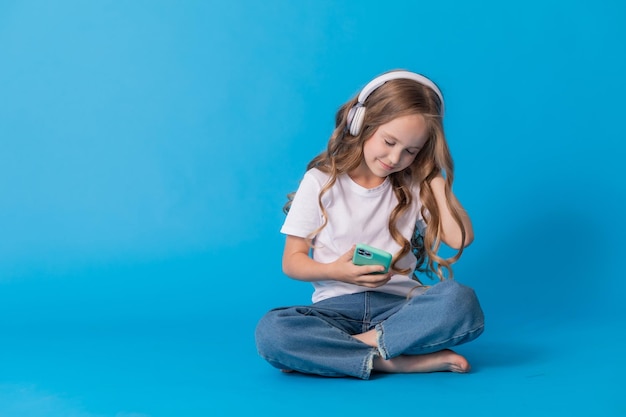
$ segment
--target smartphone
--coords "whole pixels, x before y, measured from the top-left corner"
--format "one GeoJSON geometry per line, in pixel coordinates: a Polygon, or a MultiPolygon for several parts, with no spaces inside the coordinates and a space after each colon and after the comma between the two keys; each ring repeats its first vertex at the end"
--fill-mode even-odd
{"type": "Polygon", "coordinates": [[[364,244],[357,244],[353,257],[353,263],[356,265],[381,265],[385,267],[385,270],[381,272],[374,272],[374,274],[380,274],[387,273],[391,264],[392,256],[391,254],[383,250],[364,244]]]}

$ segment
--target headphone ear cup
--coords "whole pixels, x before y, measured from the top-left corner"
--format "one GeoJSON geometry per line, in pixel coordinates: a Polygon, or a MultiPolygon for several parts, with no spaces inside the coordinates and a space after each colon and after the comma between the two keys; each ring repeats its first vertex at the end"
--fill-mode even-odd
{"type": "Polygon", "coordinates": [[[359,106],[361,107],[354,108],[354,114],[350,123],[350,133],[352,136],[356,136],[360,133],[362,126],[364,118],[366,108],[363,106],[359,106]]]}

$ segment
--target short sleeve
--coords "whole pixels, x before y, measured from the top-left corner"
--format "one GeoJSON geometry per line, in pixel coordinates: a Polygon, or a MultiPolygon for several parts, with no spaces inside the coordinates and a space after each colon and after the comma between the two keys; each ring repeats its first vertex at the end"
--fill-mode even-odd
{"type": "Polygon", "coordinates": [[[318,198],[321,188],[321,184],[317,178],[309,171],[304,176],[295,195],[284,223],[281,229],[281,233],[305,238],[321,226],[323,219],[321,211],[318,202],[318,198]]]}

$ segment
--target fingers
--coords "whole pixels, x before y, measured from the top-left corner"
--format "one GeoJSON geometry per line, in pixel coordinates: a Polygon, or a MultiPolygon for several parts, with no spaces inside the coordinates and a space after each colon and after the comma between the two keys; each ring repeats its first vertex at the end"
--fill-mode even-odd
{"type": "Polygon", "coordinates": [[[361,271],[362,269],[362,274],[379,274],[384,272],[385,271],[385,267],[381,265],[365,265],[360,267],[361,271]]]}
{"type": "Polygon", "coordinates": [[[377,277],[377,278],[373,279],[371,274],[366,279],[359,283],[358,285],[369,288],[376,288],[381,286],[387,283],[390,279],[390,277],[385,278],[381,280],[381,279],[377,277]]]}
{"type": "Polygon", "coordinates": [[[344,271],[343,273],[338,275],[344,276],[340,280],[357,285],[364,286],[370,288],[375,288],[383,285],[389,281],[392,275],[391,271],[384,273],[385,267],[381,265],[355,265],[353,262],[353,258],[356,247],[356,245],[352,245],[352,247],[345,253],[341,257],[336,263],[340,269],[344,271]]]}
{"type": "Polygon", "coordinates": [[[384,269],[383,267],[377,268],[378,266],[366,266],[362,267],[364,274],[359,276],[357,280],[357,285],[359,285],[371,288],[375,288],[383,285],[387,283],[391,278],[392,274],[388,272],[383,274],[374,272],[379,272],[384,269]],[[365,269],[373,270],[375,271],[365,273],[365,269]]]}

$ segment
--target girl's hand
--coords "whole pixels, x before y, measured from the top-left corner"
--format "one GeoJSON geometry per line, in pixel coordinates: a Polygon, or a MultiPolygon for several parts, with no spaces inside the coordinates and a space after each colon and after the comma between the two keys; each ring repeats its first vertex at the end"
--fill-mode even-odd
{"type": "Polygon", "coordinates": [[[392,271],[384,274],[373,274],[384,271],[384,267],[380,265],[356,265],[352,263],[355,247],[354,245],[350,250],[343,255],[334,262],[328,265],[332,270],[331,274],[335,280],[365,287],[372,288],[380,287],[385,284],[391,279],[392,271]]]}
{"type": "Polygon", "coordinates": [[[394,273],[390,271],[385,274],[372,274],[384,270],[384,266],[376,265],[357,266],[352,263],[355,246],[335,261],[331,263],[320,263],[312,259],[309,255],[310,247],[305,238],[287,235],[283,257],[283,272],[289,277],[303,281],[313,282],[323,280],[334,280],[370,288],[380,287],[389,281],[394,273]]]}

